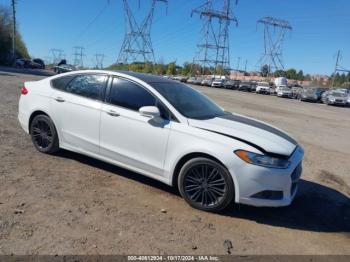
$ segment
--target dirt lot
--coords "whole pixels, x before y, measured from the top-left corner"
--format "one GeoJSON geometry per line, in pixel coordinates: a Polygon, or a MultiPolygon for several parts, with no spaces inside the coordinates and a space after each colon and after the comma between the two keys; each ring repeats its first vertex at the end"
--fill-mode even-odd
{"type": "Polygon", "coordinates": [[[20,87],[24,81],[42,78],[27,74],[17,74],[0,71],[0,254],[213,254],[226,254],[224,240],[230,240],[233,245],[232,254],[350,254],[350,108],[329,107],[320,104],[302,103],[298,101],[234,91],[197,87],[227,110],[255,117],[273,124],[287,131],[297,139],[305,149],[304,171],[299,193],[291,206],[284,208],[255,208],[237,205],[220,214],[207,213],[192,209],[181,199],[176,191],[160,183],[120,168],[76,154],[63,151],[54,157],[38,153],[32,145],[29,137],[21,129],[17,120],[17,109],[20,87]],[[166,209],[166,214],[160,211],[166,209]]]}

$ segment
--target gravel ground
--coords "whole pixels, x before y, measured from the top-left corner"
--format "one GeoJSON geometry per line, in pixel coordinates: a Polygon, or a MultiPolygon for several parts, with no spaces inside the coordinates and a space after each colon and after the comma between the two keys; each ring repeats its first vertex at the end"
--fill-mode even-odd
{"type": "Polygon", "coordinates": [[[283,208],[257,208],[240,205],[234,205],[221,214],[206,213],[190,208],[180,197],[177,191],[165,185],[129,171],[78,154],[62,151],[54,156],[44,155],[35,150],[28,136],[22,131],[17,120],[17,110],[20,88],[23,82],[43,78],[27,73],[23,74],[0,71],[0,254],[191,254],[227,254],[227,241],[232,243],[231,253],[244,255],[253,254],[350,254],[350,132],[350,108],[331,107],[320,104],[303,103],[293,100],[228,90],[196,87],[227,110],[251,116],[272,124],[285,130],[295,137],[305,149],[304,171],[299,193],[291,206],[283,208]]]}

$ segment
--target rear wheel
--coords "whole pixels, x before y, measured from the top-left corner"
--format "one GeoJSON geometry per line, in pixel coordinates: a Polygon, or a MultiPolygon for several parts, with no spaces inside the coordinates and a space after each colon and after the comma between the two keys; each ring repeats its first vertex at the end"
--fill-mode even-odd
{"type": "Polygon", "coordinates": [[[178,179],[178,185],[180,193],[187,203],[193,207],[201,210],[210,211],[219,211],[227,207],[234,200],[234,185],[230,173],[220,164],[210,159],[201,157],[189,160],[181,169],[178,179]]]}
{"type": "Polygon", "coordinates": [[[53,122],[48,116],[44,115],[35,116],[30,125],[30,133],[33,143],[37,150],[43,153],[52,154],[59,150],[59,141],[56,129],[53,122]]]}

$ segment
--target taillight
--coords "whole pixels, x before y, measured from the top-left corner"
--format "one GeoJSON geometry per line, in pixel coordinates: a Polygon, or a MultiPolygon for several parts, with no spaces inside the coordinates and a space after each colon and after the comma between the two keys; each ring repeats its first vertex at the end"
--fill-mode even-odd
{"type": "Polygon", "coordinates": [[[28,94],[28,91],[24,85],[21,89],[21,94],[24,95],[28,94]]]}

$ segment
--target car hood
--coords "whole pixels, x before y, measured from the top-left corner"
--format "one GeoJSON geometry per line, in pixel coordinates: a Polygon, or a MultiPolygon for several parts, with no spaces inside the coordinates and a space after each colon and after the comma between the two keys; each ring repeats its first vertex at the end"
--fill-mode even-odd
{"type": "Polygon", "coordinates": [[[274,154],[286,156],[290,156],[294,151],[298,143],[286,133],[272,126],[260,121],[240,115],[234,114],[225,114],[225,115],[211,119],[205,120],[199,120],[189,119],[189,125],[195,127],[226,136],[231,137],[231,138],[248,144],[267,154],[274,154]]]}

